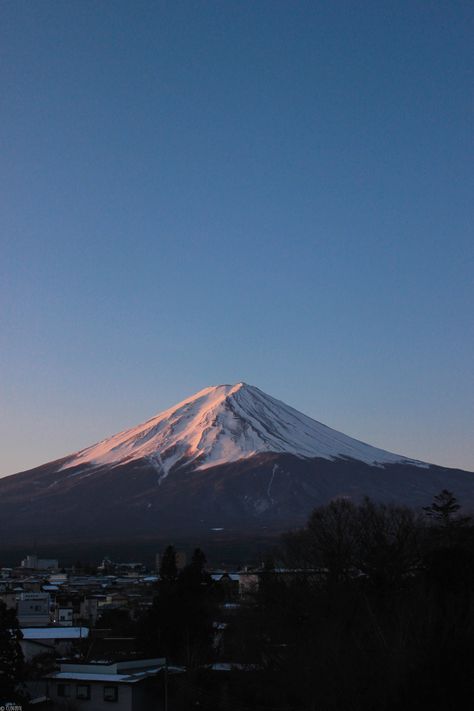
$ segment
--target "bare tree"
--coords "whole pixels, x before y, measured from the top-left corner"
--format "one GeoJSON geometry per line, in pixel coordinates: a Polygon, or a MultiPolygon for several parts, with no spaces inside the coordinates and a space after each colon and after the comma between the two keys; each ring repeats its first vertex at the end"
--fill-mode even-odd
{"type": "Polygon", "coordinates": [[[346,578],[355,562],[355,541],[357,518],[357,507],[347,499],[338,499],[325,506],[315,509],[311,515],[308,524],[307,531],[309,539],[309,553],[314,561],[325,568],[331,581],[338,582],[346,578]]]}
{"type": "Polygon", "coordinates": [[[383,504],[377,504],[366,498],[357,510],[356,559],[356,564],[359,570],[363,573],[375,584],[380,587],[392,586],[400,583],[420,563],[420,536],[422,528],[422,518],[407,507],[383,504]]]}

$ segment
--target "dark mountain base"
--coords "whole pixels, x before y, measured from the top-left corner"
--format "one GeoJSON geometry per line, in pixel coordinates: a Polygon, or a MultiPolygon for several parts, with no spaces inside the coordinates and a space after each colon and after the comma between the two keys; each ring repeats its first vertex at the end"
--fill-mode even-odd
{"type": "Polygon", "coordinates": [[[286,530],[304,525],[312,509],[337,497],[348,497],[356,501],[367,495],[378,501],[393,502],[419,508],[430,503],[434,495],[444,488],[453,490],[465,509],[474,510],[474,473],[432,466],[424,468],[406,464],[388,464],[383,467],[370,466],[354,460],[300,459],[292,455],[267,453],[237,462],[195,471],[183,467],[173,470],[160,483],[158,471],[145,460],[110,468],[70,468],[60,471],[63,460],[0,480],[0,549],[29,551],[34,547],[57,549],[59,542],[65,547],[108,553],[120,544],[122,550],[131,554],[138,546],[150,550],[159,543],[180,542],[191,546],[217,542],[230,550],[241,541],[271,539],[286,530]]]}

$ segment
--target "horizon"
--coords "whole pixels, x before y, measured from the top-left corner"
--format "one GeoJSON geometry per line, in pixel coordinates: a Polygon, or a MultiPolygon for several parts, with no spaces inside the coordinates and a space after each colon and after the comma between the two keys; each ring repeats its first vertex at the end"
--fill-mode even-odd
{"type": "Polygon", "coordinates": [[[2,187],[0,289],[0,477],[23,471],[82,449],[182,400],[208,382],[245,380],[329,427],[392,452],[454,468],[474,470],[474,402],[472,305],[474,301],[472,94],[474,11],[471,3],[457,0],[447,5],[428,5],[418,0],[393,6],[375,2],[335,4],[268,0],[218,3],[92,2],[3,3],[0,9],[2,105],[0,183],[2,187]]]}

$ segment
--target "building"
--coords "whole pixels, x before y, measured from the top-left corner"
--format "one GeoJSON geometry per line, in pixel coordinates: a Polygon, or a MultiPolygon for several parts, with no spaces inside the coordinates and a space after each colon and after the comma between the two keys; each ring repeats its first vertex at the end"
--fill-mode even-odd
{"type": "Polygon", "coordinates": [[[21,592],[17,599],[17,614],[18,622],[20,627],[42,627],[46,625],[50,622],[50,611],[51,599],[48,592],[35,593],[25,592],[21,592]]]}
{"type": "Polygon", "coordinates": [[[39,558],[35,555],[29,555],[21,561],[21,567],[36,570],[41,570],[58,569],[59,563],[57,559],[43,559],[39,558]]]}
{"type": "Polygon", "coordinates": [[[165,685],[167,681],[166,659],[162,658],[130,660],[114,662],[78,664],[74,663],[61,663],[59,671],[46,676],[47,686],[46,694],[52,701],[55,707],[67,701],[80,711],[110,711],[111,703],[116,711],[158,711],[165,708],[165,685]]]}
{"type": "Polygon", "coordinates": [[[62,607],[61,606],[56,609],[55,614],[55,622],[62,626],[66,626],[73,627],[73,615],[74,611],[72,607],[66,606],[62,607]]]}
{"type": "Polygon", "coordinates": [[[24,628],[21,630],[23,637],[19,642],[22,649],[25,661],[30,661],[39,654],[43,653],[52,652],[62,655],[66,655],[71,653],[75,644],[89,637],[89,629],[86,627],[40,627],[36,628],[24,628]]]}

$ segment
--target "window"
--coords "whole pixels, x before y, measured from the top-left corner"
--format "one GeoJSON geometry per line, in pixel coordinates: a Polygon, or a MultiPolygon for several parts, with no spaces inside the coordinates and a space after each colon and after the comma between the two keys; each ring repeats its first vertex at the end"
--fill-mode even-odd
{"type": "Polygon", "coordinates": [[[103,695],[104,701],[117,702],[118,700],[118,687],[114,686],[104,686],[104,691],[103,695]]]}
{"type": "Polygon", "coordinates": [[[71,693],[71,690],[70,685],[66,684],[58,684],[57,687],[57,695],[60,697],[70,697],[71,693]]]}
{"type": "Polygon", "coordinates": [[[90,699],[90,686],[88,685],[77,685],[76,690],[76,698],[78,699],[82,699],[86,700],[90,699]]]}

